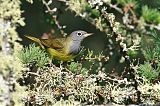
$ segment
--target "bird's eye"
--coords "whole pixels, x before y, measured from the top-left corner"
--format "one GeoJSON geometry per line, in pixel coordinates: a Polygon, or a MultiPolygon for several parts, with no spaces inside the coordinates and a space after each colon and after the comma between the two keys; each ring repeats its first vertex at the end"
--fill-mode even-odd
{"type": "Polygon", "coordinates": [[[77,35],[80,36],[83,34],[80,32],[78,32],[77,35]]]}

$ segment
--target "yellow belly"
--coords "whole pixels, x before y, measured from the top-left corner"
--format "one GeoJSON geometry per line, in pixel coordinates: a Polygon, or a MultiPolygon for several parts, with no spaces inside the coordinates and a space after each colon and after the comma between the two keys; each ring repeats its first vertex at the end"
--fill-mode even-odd
{"type": "Polygon", "coordinates": [[[51,48],[47,48],[47,50],[52,57],[58,60],[67,61],[69,61],[76,57],[76,55],[68,54],[64,54],[60,52],[59,52],[56,50],[51,48]]]}

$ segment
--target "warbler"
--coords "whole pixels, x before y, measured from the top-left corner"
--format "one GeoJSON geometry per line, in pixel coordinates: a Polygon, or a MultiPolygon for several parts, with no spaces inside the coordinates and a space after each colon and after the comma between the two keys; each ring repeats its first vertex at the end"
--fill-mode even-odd
{"type": "Polygon", "coordinates": [[[25,36],[28,38],[33,41],[37,43],[44,49],[46,49],[51,56],[52,57],[58,60],[67,61],[71,60],[76,57],[76,56],[80,50],[81,43],[83,40],[85,38],[93,34],[94,33],[88,33],[84,31],[80,30],[76,31],[75,31],[71,33],[68,37],[62,38],[55,38],[41,39],[31,36],[25,36]]]}

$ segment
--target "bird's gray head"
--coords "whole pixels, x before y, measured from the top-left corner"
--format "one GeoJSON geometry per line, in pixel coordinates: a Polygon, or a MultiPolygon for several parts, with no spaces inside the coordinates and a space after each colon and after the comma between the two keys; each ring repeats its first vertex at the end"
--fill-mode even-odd
{"type": "Polygon", "coordinates": [[[88,33],[84,31],[80,30],[76,31],[75,31],[70,34],[71,38],[73,39],[71,40],[77,41],[81,41],[85,38],[91,35],[92,35],[92,33],[88,33]]]}
{"type": "Polygon", "coordinates": [[[73,41],[69,48],[69,53],[75,54],[78,53],[78,52],[80,48],[81,41],[85,38],[91,35],[92,35],[92,33],[88,33],[84,31],[80,30],[76,31],[75,31],[70,34],[70,36],[73,41]]]}

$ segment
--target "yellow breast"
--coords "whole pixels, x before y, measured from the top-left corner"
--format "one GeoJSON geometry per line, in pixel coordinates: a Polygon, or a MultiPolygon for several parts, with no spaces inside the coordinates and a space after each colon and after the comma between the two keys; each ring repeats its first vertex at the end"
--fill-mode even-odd
{"type": "Polygon", "coordinates": [[[73,59],[75,56],[75,55],[70,54],[66,54],[59,52],[56,50],[51,48],[47,48],[47,50],[53,58],[64,61],[68,61],[73,59]]]}

